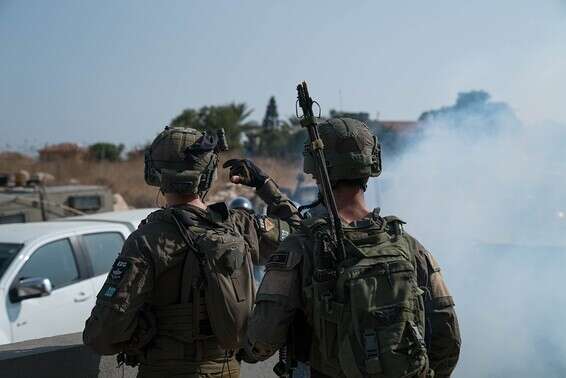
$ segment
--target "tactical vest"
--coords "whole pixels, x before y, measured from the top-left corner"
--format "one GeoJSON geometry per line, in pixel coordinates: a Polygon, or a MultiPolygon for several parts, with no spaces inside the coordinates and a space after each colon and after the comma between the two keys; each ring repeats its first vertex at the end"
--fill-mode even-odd
{"type": "Polygon", "coordinates": [[[155,356],[155,350],[149,352],[159,359],[188,359],[199,361],[223,351],[231,352],[239,348],[255,298],[252,260],[243,236],[239,233],[230,216],[221,222],[197,223],[189,217],[183,216],[183,210],[175,209],[171,215],[188,247],[183,267],[180,300],[178,304],[152,308],[157,318],[157,340],[175,340],[175,342],[157,346],[164,356],[155,356]]]}
{"type": "Polygon", "coordinates": [[[428,359],[423,336],[425,331],[423,293],[417,282],[415,249],[408,236],[403,234],[400,220],[395,217],[379,217],[377,209],[371,218],[359,222],[354,226],[344,226],[345,246],[348,258],[343,261],[336,261],[332,255],[328,223],[325,218],[311,219],[303,224],[314,243],[312,287],[304,289],[313,332],[313,349],[311,353],[311,365],[314,370],[333,377],[356,377],[391,378],[424,376],[427,370],[428,359]]]}

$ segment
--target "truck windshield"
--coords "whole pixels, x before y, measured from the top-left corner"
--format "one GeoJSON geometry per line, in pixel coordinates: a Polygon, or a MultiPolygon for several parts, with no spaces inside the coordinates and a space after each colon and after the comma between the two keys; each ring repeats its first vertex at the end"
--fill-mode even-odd
{"type": "Polygon", "coordinates": [[[8,243],[0,243],[0,278],[2,277],[5,271],[22,247],[22,244],[8,243]]]}

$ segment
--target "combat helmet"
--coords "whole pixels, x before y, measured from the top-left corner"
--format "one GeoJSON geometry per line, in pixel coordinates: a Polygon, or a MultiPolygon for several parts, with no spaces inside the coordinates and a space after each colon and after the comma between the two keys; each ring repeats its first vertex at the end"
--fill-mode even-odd
{"type": "Polygon", "coordinates": [[[201,195],[209,189],[215,176],[218,163],[218,153],[228,149],[223,128],[216,133],[202,132],[195,129],[182,127],[166,127],[154,140],[150,146],[145,152],[145,159],[144,177],[147,184],[159,187],[163,193],[188,193],[201,195]]]}
{"type": "Polygon", "coordinates": [[[231,209],[244,209],[253,211],[253,206],[251,202],[248,198],[242,196],[238,196],[231,200],[228,206],[231,209]]]}
{"type": "MultiPolygon", "coordinates": [[[[341,180],[366,179],[370,177],[376,177],[380,175],[382,169],[381,162],[381,149],[377,138],[365,123],[349,118],[332,118],[319,123],[318,127],[320,136],[324,144],[324,152],[328,171],[330,179],[333,184],[341,180]]],[[[312,175],[317,178],[315,163],[310,151],[310,145],[307,141],[304,152],[304,172],[312,175]]]]}

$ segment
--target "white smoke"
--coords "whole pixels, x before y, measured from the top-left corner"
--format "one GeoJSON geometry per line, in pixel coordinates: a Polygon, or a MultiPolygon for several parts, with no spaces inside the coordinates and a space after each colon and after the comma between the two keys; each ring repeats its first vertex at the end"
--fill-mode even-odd
{"type": "Polygon", "coordinates": [[[522,125],[514,117],[486,115],[490,119],[483,119],[481,111],[459,109],[430,119],[422,124],[422,135],[396,162],[384,161],[384,176],[370,182],[368,197],[370,205],[382,207],[382,215],[394,214],[407,221],[406,230],[422,242],[438,259],[455,300],[461,328],[463,344],[456,377],[566,377],[566,290],[564,269],[566,258],[566,127],[556,124],[522,125]]]}

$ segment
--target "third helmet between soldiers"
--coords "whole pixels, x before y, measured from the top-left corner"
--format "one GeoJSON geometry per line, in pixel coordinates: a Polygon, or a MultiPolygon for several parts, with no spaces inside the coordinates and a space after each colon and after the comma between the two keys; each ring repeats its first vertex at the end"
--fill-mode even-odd
{"type": "Polygon", "coordinates": [[[253,206],[249,199],[246,198],[241,196],[238,196],[231,200],[229,204],[229,208],[232,209],[244,209],[254,211],[253,206]]]}

